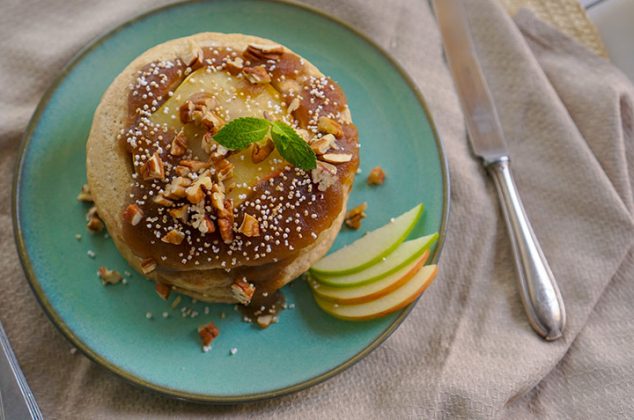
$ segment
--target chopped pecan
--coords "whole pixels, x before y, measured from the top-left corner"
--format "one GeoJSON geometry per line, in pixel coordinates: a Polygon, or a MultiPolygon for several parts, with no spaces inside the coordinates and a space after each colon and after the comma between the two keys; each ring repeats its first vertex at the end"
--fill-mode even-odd
{"type": "Polygon", "coordinates": [[[226,179],[231,178],[233,174],[234,165],[228,160],[223,158],[214,162],[215,170],[215,175],[218,181],[222,181],[226,179]]]}
{"type": "Polygon", "coordinates": [[[170,151],[170,154],[174,156],[180,156],[184,155],[187,151],[187,138],[184,133],[184,129],[181,129],[172,140],[170,151]]]}
{"type": "Polygon", "coordinates": [[[171,216],[175,219],[179,220],[184,223],[187,223],[188,219],[188,213],[189,205],[185,204],[177,208],[170,209],[168,212],[170,216],[171,216]]]}
{"type": "Polygon", "coordinates": [[[209,216],[200,214],[195,214],[192,219],[192,226],[197,229],[203,234],[212,233],[216,231],[215,225],[209,216]]]}
{"type": "Polygon", "coordinates": [[[160,282],[156,282],[155,285],[155,289],[156,293],[164,300],[167,301],[170,295],[171,291],[171,286],[165,284],[160,282]]]}
{"type": "Polygon", "coordinates": [[[201,202],[204,198],[207,191],[211,191],[213,184],[208,171],[206,171],[193,182],[191,186],[184,191],[189,202],[193,204],[197,204],[201,202]]]}
{"type": "Polygon", "coordinates": [[[92,232],[100,232],[105,227],[102,221],[99,217],[96,206],[92,206],[86,214],[87,226],[88,230],[92,232]]]}
{"type": "Polygon", "coordinates": [[[141,260],[140,263],[141,269],[144,274],[148,274],[152,272],[157,268],[157,264],[156,262],[153,258],[149,257],[141,260]]]}
{"type": "Polygon", "coordinates": [[[124,278],[117,271],[108,269],[104,266],[100,266],[98,270],[98,275],[104,285],[111,284],[115,284],[120,282],[124,278]]]}
{"type": "Polygon", "coordinates": [[[153,202],[162,206],[166,207],[170,207],[175,204],[174,203],[173,201],[167,198],[162,194],[158,194],[153,198],[153,202]]]}
{"type": "Polygon", "coordinates": [[[367,180],[368,184],[373,185],[380,185],[384,183],[385,177],[385,172],[379,165],[371,170],[367,178],[367,180]]]}
{"type": "Polygon", "coordinates": [[[247,282],[245,277],[240,279],[235,280],[231,286],[231,292],[234,298],[240,303],[244,305],[248,305],[250,303],[255,291],[255,286],[252,284],[247,282]]]}
{"type": "Polygon", "coordinates": [[[274,315],[270,314],[266,314],[264,315],[260,315],[256,318],[256,322],[258,326],[262,329],[269,327],[272,323],[276,321],[276,317],[274,315]]]}
{"type": "Polygon", "coordinates": [[[258,220],[250,214],[246,213],[245,212],[242,223],[238,230],[239,232],[248,237],[256,237],[260,235],[259,224],[258,220]]]}
{"type": "Polygon", "coordinates": [[[251,151],[251,158],[254,163],[259,163],[266,159],[274,150],[274,145],[271,139],[267,139],[267,140],[263,146],[257,143],[253,143],[251,151]]]}
{"type": "Polygon", "coordinates": [[[199,326],[197,330],[202,344],[202,348],[204,352],[208,352],[211,348],[212,341],[219,335],[219,330],[212,321],[208,323],[199,326]]]}
{"type": "Polygon", "coordinates": [[[127,222],[133,226],[138,225],[142,220],[144,214],[141,208],[136,204],[131,204],[126,207],[123,213],[123,219],[127,222]]]}
{"type": "Polygon", "coordinates": [[[314,183],[318,184],[318,189],[321,191],[326,191],[329,187],[335,183],[337,179],[336,175],[337,173],[337,169],[334,165],[318,160],[317,163],[317,167],[311,171],[311,176],[314,183]]]}
{"type": "Polygon", "coordinates": [[[174,171],[176,175],[180,176],[184,176],[188,175],[191,171],[188,167],[180,165],[178,165],[174,167],[174,171]]]}
{"type": "Polygon", "coordinates": [[[213,151],[217,150],[219,144],[213,139],[213,133],[208,131],[203,134],[201,141],[201,146],[204,151],[210,155],[213,151]]]}
{"type": "Polygon", "coordinates": [[[192,115],[195,109],[194,103],[190,101],[186,101],[181,105],[179,109],[179,114],[180,120],[184,125],[193,121],[192,115]]]}
{"type": "Polygon", "coordinates": [[[266,84],[271,82],[271,77],[264,66],[258,66],[254,67],[246,67],[242,69],[242,73],[249,82],[253,84],[266,84]]]}
{"type": "Polygon", "coordinates": [[[210,110],[214,110],[218,105],[216,100],[211,93],[207,92],[196,92],[190,96],[187,100],[193,103],[194,109],[199,111],[210,110]]]}
{"type": "Polygon", "coordinates": [[[166,234],[161,238],[161,241],[167,243],[176,245],[180,245],[183,241],[185,237],[184,233],[178,230],[174,229],[172,229],[166,234]]]}
{"type": "Polygon", "coordinates": [[[204,56],[203,51],[199,45],[195,42],[190,40],[187,45],[186,49],[181,57],[181,59],[186,66],[194,68],[202,66],[204,63],[204,56]]]}
{"type": "Polygon", "coordinates": [[[310,144],[311,149],[318,155],[322,155],[328,152],[332,148],[336,147],[336,140],[333,134],[326,134],[320,138],[316,138],[311,141],[310,144]]]}
{"type": "Polygon", "coordinates": [[[233,224],[234,220],[233,207],[233,203],[232,199],[225,198],[223,205],[224,209],[220,211],[219,209],[218,213],[218,217],[225,218],[232,224],[233,224]]]}
{"type": "Polygon", "coordinates": [[[211,164],[211,162],[200,161],[198,160],[180,160],[179,165],[187,167],[193,172],[199,172],[202,170],[210,168],[211,164]]]}
{"type": "Polygon", "coordinates": [[[346,153],[324,153],[320,158],[325,161],[331,163],[341,163],[350,162],[352,159],[352,154],[346,153]]]}
{"type": "Polygon", "coordinates": [[[222,240],[226,243],[231,243],[233,240],[233,236],[232,223],[226,218],[219,218],[217,221],[218,227],[222,240]]]}
{"type": "Polygon", "coordinates": [[[154,152],[154,153],[141,168],[141,174],[144,180],[158,179],[163,180],[165,175],[163,162],[158,152],[154,152]]]}
{"type": "Polygon", "coordinates": [[[300,99],[296,97],[292,99],[287,109],[287,113],[290,114],[291,114],[298,109],[299,109],[301,103],[300,99]]]}
{"type": "Polygon", "coordinates": [[[213,207],[217,212],[221,212],[225,210],[224,208],[224,204],[225,196],[224,192],[215,187],[219,184],[214,184],[214,188],[212,190],[211,198],[211,202],[213,207]]]}
{"type": "Polygon", "coordinates": [[[367,208],[367,203],[365,202],[347,212],[344,220],[346,225],[351,228],[356,230],[360,228],[362,220],[366,217],[365,211],[367,208]]]}
{"type": "Polygon", "coordinates": [[[279,59],[284,52],[284,48],[280,45],[270,45],[250,44],[246,49],[243,54],[246,59],[254,61],[259,60],[275,60],[279,59]]]}
{"type": "Polygon", "coordinates": [[[89,187],[88,184],[84,184],[82,187],[80,192],[77,197],[77,200],[85,202],[92,202],[94,201],[89,187]]]}
{"type": "Polygon", "coordinates": [[[238,73],[242,70],[244,66],[244,62],[243,58],[239,57],[233,57],[235,58],[228,59],[225,66],[227,70],[228,71],[233,74],[237,74],[238,73]]]}
{"type": "Polygon", "coordinates": [[[318,121],[318,130],[325,133],[331,134],[340,139],[343,135],[343,130],[341,124],[334,120],[330,118],[322,116],[318,121]]]}
{"type": "Polygon", "coordinates": [[[166,198],[170,200],[174,200],[186,197],[186,188],[190,186],[192,182],[190,178],[180,176],[172,179],[172,181],[167,185],[163,194],[162,195],[166,198]]]}
{"type": "Polygon", "coordinates": [[[225,121],[213,111],[209,110],[203,112],[200,118],[200,124],[203,126],[213,134],[216,134],[225,123],[225,121]]]}

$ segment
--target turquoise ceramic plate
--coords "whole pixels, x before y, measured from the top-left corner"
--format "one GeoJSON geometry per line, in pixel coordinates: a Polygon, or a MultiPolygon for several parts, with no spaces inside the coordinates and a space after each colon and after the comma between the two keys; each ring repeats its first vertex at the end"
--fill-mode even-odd
{"type": "MultiPolygon", "coordinates": [[[[294,308],[283,312],[279,323],[264,331],[242,321],[232,305],[203,305],[184,298],[181,306],[191,307],[201,315],[187,319],[156,296],[151,283],[133,273],[126,285],[102,287],[95,273],[101,264],[123,272],[130,269],[107,237],[87,234],[84,225],[86,206],[74,200],[85,179],[85,143],[95,108],[108,85],[130,61],[145,50],[163,41],[205,31],[240,32],[277,40],[306,57],[341,84],[347,94],[353,118],[359,129],[363,175],[359,176],[350,200],[353,205],[367,200],[369,207],[363,230],[377,227],[421,201],[426,204],[426,213],[413,235],[442,232],[434,258],[438,258],[447,216],[448,184],[445,159],[424,105],[408,78],[385,53],[352,29],[320,13],[295,5],[268,1],[222,1],[182,3],[146,14],[105,35],[75,58],[42,101],[27,131],[15,183],[15,233],[27,276],[44,309],[67,338],[93,360],[136,384],[177,397],[210,402],[237,402],[277,396],[310,386],[339,372],[365,356],[393,332],[412,307],[382,319],[359,323],[339,321],[318,310],[304,280],[295,281],[283,291],[294,308]],[[210,353],[201,352],[195,327],[207,320],[214,320],[222,332],[210,353]],[[384,187],[367,187],[364,175],[378,163],[386,169],[388,179],[384,187]],[[90,250],[96,254],[94,260],[86,254],[90,250]],[[154,319],[145,319],[149,311],[154,319]]],[[[362,232],[345,231],[339,235],[335,249],[361,236],[362,232]]]]}

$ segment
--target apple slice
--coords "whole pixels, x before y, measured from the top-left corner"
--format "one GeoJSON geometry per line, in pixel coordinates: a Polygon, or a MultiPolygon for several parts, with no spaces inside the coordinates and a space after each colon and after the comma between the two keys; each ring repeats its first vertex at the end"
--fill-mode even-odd
{"type": "Polygon", "coordinates": [[[361,271],[346,275],[332,277],[317,273],[312,273],[312,275],[319,283],[334,287],[348,287],[371,283],[397,271],[408,265],[421,256],[438,238],[438,234],[434,233],[423,237],[407,241],[401,244],[390,254],[375,264],[361,271]]]}
{"type": "Polygon", "coordinates": [[[312,266],[311,271],[318,276],[340,276],[360,271],[376,263],[391,253],[404,241],[421,217],[424,207],[422,203],[394,219],[389,223],[371,232],[349,245],[323,258],[312,266]]]}
{"type": "Polygon", "coordinates": [[[429,257],[429,250],[425,250],[423,254],[417,259],[383,278],[370,283],[351,287],[331,287],[320,284],[314,279],[308,280],[314,294],[325,300],[340,304],[356,304],[368,302],[379,298],[400,287],[414,276],[424,265],[429,257]]]}
{"type": "Polygon", "coordinates": [[[317,303],[324,311],[335,317],[346,320],[367,320],[381,317],[403,308],[412,302],[423,293],[425,289],[429,286],[435,277],[438,270],[437,265],[429,265],[425,266],[402,286],[383,296],[368,302],[357,304],[340,304],[328,301],[318,296],[314,296],[317,303]]]}

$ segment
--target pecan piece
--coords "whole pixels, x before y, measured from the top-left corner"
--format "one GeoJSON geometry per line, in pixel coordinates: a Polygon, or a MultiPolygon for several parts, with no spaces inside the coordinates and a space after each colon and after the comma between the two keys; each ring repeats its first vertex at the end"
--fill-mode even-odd
{"type": "Polygon", "coordinates": [[[226,62],[225,68],[232,74],[234,74],[234,75],[238,73],[243,69],[244,65],[244,59],[240,57],[234,57],[236,58],[228,59],[226,62]]]}
{"type": "Polygon", "coordinates": [[[173,201],[167,198],[162,194],[158,194],[153,198],[153,202],[162,206],[166,207],[170,207],[174,205],[173,201]]]}
{"type": "Polygon", "coordinates": [[[183,223],[187,223],[188,219],[188,211],[189,205],[185,204],[177,208],[170,209],[167,213],[175,219],[179,220],[183,223]]]}
{"type": "Polygon", "coordinates": [[[333,134],[326,134],[320,138],[316,138],[311,141],[310,144],[311,149],[315,152],[316,155],[322,155],[328,152],[332,148],[336,147],[336,140],[333,134]]]}
{"type": "Polygon", "coordinates": [[[217,180],[220,181],[233,177],[233,173],[234,165],[228,160],[223,158],[214,162],[215,170],[215,175],[217,180]]]}
{"type": "Polygon", "coordinates": [[[112,284],[116,284],[120,282],[123,278],[117,271],[108,269],[104,266],[100,266],[98,270],[98,275],[104,285],[112,284]]]}
{"type": "Polygon", "coordinates": [[[202,348],[204,352],[208,352],[211,348],[212,341],[219,335],[219,330],[212,321],[208,323],[199,326],[197,330],[202,344],[202,348]]]}
{"type": "Polygon", "coordinates": [[[276,318],[274,315],[270,314],[266,314],[264,315],[260,315],[256,318],[256,322],[258,326],[262,329],[269,327],[272,323],[276,322],[276,318]]]}
{"type": "Polygon", "coordinates": [[[226,243],[231,243],[233,240],[233,236],[232,223],[226,218],[219,218],[217,221],[218,227],[222,240],[226,243]]]}
{"type": "Polygon", "coordinates": [[[246,59],[255,61],[256,60],[275,60],[279,59],[284,52],[284,48],[280,45],[271,45],[249,44],[243,54],[246,59]]]}
{"type": "Polygon", "coordinates": [[[123,219],[127,222],[133,226],[138,225],[142,220],[144,214],[141,208],[136,204],[131,204],[126,207],[123,213],[123,219]]]}
{"type": "Polygon", "coordinates": [[[238,230],[239,232],[248,237],[256,237],[260,235],[259,224],[258,220],[253,216],[245,212],[242,223],[238,230]]]}
{"type": "Polygon", "coordinates": [[[166,198],[170,200],[174,200],[186,197],[186,188],[192,184],[192,180],[186,177],[180,176],[172,179],[172,181],[166,186],[165,190],[162,195],[166,198]]]}
{"type": "Polygon", "coordinates": [[[179,114],[180,120],[184,125],[193,121],[192,115],[195,109],[194,103],[190,101],[186,101],[181,105],[179,109],[179,114]]]}
{"type": "Polygon", "coordinates": [[[243,68],[242,73],[249,82],[253,84],[266,84],[271,82],[271,77],[264,66],[258,66],[254,67],[247,67],[243,68]]]}
{"type": "Polygon", "coordinates": [[[170,295],[171,291],[171,286],[165,284],[160,282],[156,282],[155,285],[155,289],[156,293],[164,300],[167,301],[170,295]]]}
{"type": "Polygon", "coordinates": [[[205,174],[198,177],[185,191],[186,196],[189,202],[193,204],[197,204],[204,200],[206,190],[207,191],[211,191],[213,185],[210,177],[207,171],[205,174]]]}
{"type": "Polygon", "coordinates": [[[144,180],[158,179],[163,180],[165,175],[163,162],[158,152],[154,152],[154,153],[141,168],[141,174],[144,180]]]}
{"type": "Polygon", "coordinates": [[[317,167],[311,171],[311,176],[314,183],[318,184],[318,191],[326,191],[329,187],[335,183],[337,179],[336,175],[337,173],[337,169],[334,165],[318,160],[317,163],[317,167]]]}
{"type": "Polygon", "coordinates": [[[180,156],[184,155],[187,151],[187,138],[184,133],[184,129],[181,129],[172,140],[170,151],[170,154],[174,156],[180,156]]]}
{"type": "Polygon", "coordinates": [[[178,165],[184,166],[188,168],[193,172],[199,172],[202,170],[210,168],[211,164],[211,162],[207,162],[195,160],[181,160],[178,165]]]}
{"type": "Polygon", "coordinates": [[[267,139],[264,145],[262,145],[255,143],[252,145],[251,156],[253,163],[259,163],[266,159],[273,151],[275,147],[271,139],[267,139]]]}
{"type": "Polygon", "coordinates": [[[78,194],[77,199],[78,201],[89,202],[89,203],[94,201],[89,187],[88,184],[83,184],[80,193],[78,194]]]}
{"type": "Polygon", "coordinates": [[[318,121],[318,130],[325,133],[331,134],[340,139],[343,135],[343,130],[341,124],[334,120],[330,118],[322,116],[318,121]]]}
{"type": "Polygon", "coordinates": [[[346,225],[351,228],[356,230],[360,228],[362,220],[366,217],[365,211],[367,208],[367,203],[365,202],[347,212],[344,220],[346,225]]]}
{"type": "Polygon", "coordinates": [[[350,162],[352,159],[352,154],[346,153],[326,153],[321,156],[321,159],[327,162],[332,163],[341,163],[350,162]]]}
{"type": "Polygon", "coordinates": [[[190,40],[183,55],[182,54],[181,59],[186,66],[194,68],[195,67],[201,67],[204,63],[204,56],[203,51],[198,44],[190,40]]]}
{"type": "Polygon", "coordinates": [[[367,180],[368,184],[373,185],[380,185],[384,183],[385,177],[385,172],[379,165],[371,170],[367,178],[367,180]]]}
{"type": "Polygon", "coordinates": [[[99,232],[104,229],[104,225],[102,221],[99,217],[96,206],[92,206],[86,214],[87,226],[88,230],[94,233],[99,232]]]}
{"type": "Polygon", "coordinates": [[[255,291],[255,286],[252,284],[247,282],[245,277],[235,280],[231,286],[231,292],[234,298],[240,303],[244,305],[248,305],[250,303],[255,291]]]}
{"type": "Polygon", "coordinates": [[[209,216],[199,214],[195,214],[192,220],[192,226],[197,229],[203,234],[212,233],[216,231],[215,225],[209,216]]]}
{"type": "Polygon", "coordinates": [[[148,274],[152,272],[157,268],[157,264],[155,260],[153,258],[149,257],[145,258],[140,261],[140,265],[141,269],[144,274],[148,274]]]}
{"type": "Polygon", "coordinates": [[[183,241],[185,237],[184,233],[178,230],[174,229],[172,229],[166,234],[161,238],[161,241],[167,243],[176,245],[180,245],[183,241]]]}

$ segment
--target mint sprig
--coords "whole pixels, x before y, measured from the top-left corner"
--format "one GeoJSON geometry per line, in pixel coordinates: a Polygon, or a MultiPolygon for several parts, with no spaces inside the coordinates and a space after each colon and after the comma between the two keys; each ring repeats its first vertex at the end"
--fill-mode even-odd
{"type": "Polygon", "coordinates": [[[230,150],[239,150],[247,147],[252,143],[262,140],[269,131],[270,127],[270,122],[264,119],[249,117],[245,117],[235,119],[227,124],[214,136],[214,140],[230,150]]]}
{"type": "Polygon", "coordinates": [[[316,156],[314,152],[310,147],[297,133],[291,126],[279,121],[272,122],[271,135],[274,145],[283,158],[297,167],[307,170],[316,168],[316,156]]]}
{"type": "Polygon", "coordinates": [[[238,150],[243,149],[253,143],[261,141],[270,133],[273,142],[280,155],[287,161],[293,165],[304,170],[308,170],[316,168],[316,155],[310,147],[297,133],[291,126],[280,121],[271,122],[265,119],[250,117],[244,117],[235,119],[227,124],[214,136],[214,140],[229,150],[238,150]]]}

